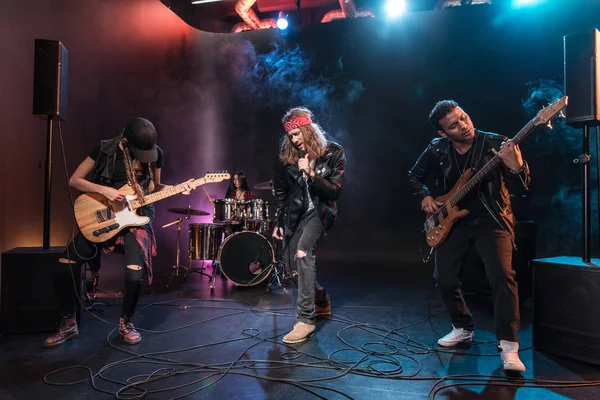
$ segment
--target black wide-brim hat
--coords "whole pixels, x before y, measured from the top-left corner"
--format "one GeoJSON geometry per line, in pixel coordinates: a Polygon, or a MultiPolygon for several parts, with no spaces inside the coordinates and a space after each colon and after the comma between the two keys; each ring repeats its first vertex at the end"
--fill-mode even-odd
{"type": "Polygon", "coordinates": [[[127,140],[128,146],[135,159],[143,163],[148,163],[157,161],[158,157],[158,152],[156,143],[157,139],[157,133],[153,124],[145,118],[137,117],[127,123],[123,135],[127,140]]]}

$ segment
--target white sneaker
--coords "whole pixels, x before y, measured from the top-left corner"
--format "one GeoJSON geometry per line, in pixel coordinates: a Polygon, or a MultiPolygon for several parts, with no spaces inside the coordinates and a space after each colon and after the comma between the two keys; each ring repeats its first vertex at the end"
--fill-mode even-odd
{"type": "Polygon", "coordinates": [[[442,338],[438,340],[438,344],[443,347],[454,347],[459,345],[471,343],[474,338],[474,332],[470,330],[466,330],[462,328],[457,328],[453,326],[453,330],[448,334],[442,338]]]}
{"type": "Polygon", "coordinates": [[[500,340],[499,347],[500,353],[503,369],[506,371],[510,371],[525,372],[526,370],[525,366],[521,361],[519,357],[518,351],[519,347],[519,343],[504,340],[500,340]]]}

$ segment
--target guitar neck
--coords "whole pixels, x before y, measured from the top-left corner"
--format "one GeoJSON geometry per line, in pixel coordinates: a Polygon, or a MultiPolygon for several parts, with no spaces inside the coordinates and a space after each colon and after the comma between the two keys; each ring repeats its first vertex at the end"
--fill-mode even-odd
{"type": "MultiPolygon", "coordinates": [[[[453,195],[449,200],[452,206],[454,206],[460,202],[485,176],[499,164],[501,163],[501,159],[498,156],[494,155],[494,157],[483,167],[476,173],[473,176],[468,182],[453,195]]],[[[514,144],[518,144],[527,137],[527,136],[536,126],[532,119],[517,133],[513,139],[514,144]]]]}
{"type": "MultiPolygon", "coordinates": [[[[146,205],[150,204],[163,199],[179,194],[186,191],[186,184],[178,184],[166,188],[160,191],[150,194],[146,196],[142,199],[135,199],[130,202],[130,204],[134,210],[146,205]]],[[[192,187],[195,188],[200,185],[204,184],[204,179],[200,178],[195,180],[191,182],[192,187]]]]}

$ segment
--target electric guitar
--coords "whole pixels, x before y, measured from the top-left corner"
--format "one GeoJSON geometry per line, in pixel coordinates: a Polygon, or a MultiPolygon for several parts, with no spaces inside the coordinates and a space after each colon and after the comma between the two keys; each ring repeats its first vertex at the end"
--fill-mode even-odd
{"type": "MultiPolygon", "coordinates": [[[[115,202],[109,200],[101,194],[93,193],[83,193],[76,200],[74,206],[74,212],[77,223],[81,232],[85,238],[94,243],[99,243],[109,240],[126,227],[141,226],[149,223],[150,217],[138,215],[136,211],[141,207],[186,191],[185,184],[174,185],[163,190],[147,195],[142,199],[138,199],[132,186],[126,184],[118,190],[126,194],[125,201],[115,202]]],[[[194,188],[207,183],[220,182],[230,178],[230,174],[225,171],[221,172],[207,173],[205,177],[193,180],[190,184],[194,188]]]]}
{"type": "MultiPolygon", "coordinates": [[[[480,170],[474,173],[472,169],[467,170],[448,193],[435,199],[438,202],[443,203],[436,212],[427,214],[425,225],[425,234],[428,245],[432,247],[438,247],[443,244],[449,233],[454,223],[467,216],[469,212],[468,210],[459,210],[458,204],[487,174],[503,161],[495,154],[480,170]]],[[[543,109],[518,132],[513,139],[514,144],[518,144],[536,127],[543,124],[547,125],[551,128],[550,120],[564,108],[567,104],[567,96],[564,96],[543,109]]]]}

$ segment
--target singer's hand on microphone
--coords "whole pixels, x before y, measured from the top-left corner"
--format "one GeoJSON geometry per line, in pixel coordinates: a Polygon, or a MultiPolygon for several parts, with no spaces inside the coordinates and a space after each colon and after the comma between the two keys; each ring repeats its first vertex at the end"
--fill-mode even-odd
{"type": "Polygon", "coordinates": [[[283,240],[283,228],[279,227],[276,226],[272,234],[273,238],[274,238],[277,240],[283,240]]]}
{"type": "Polygon", "coordinates": [[[303,157],[299,158],[298,163],[298,168],[300,171],[304,171],[307,176],[314,177],[315,173],[313,169],[312,169],[310,165],[310,161],[307,154],[303,157]]]}

